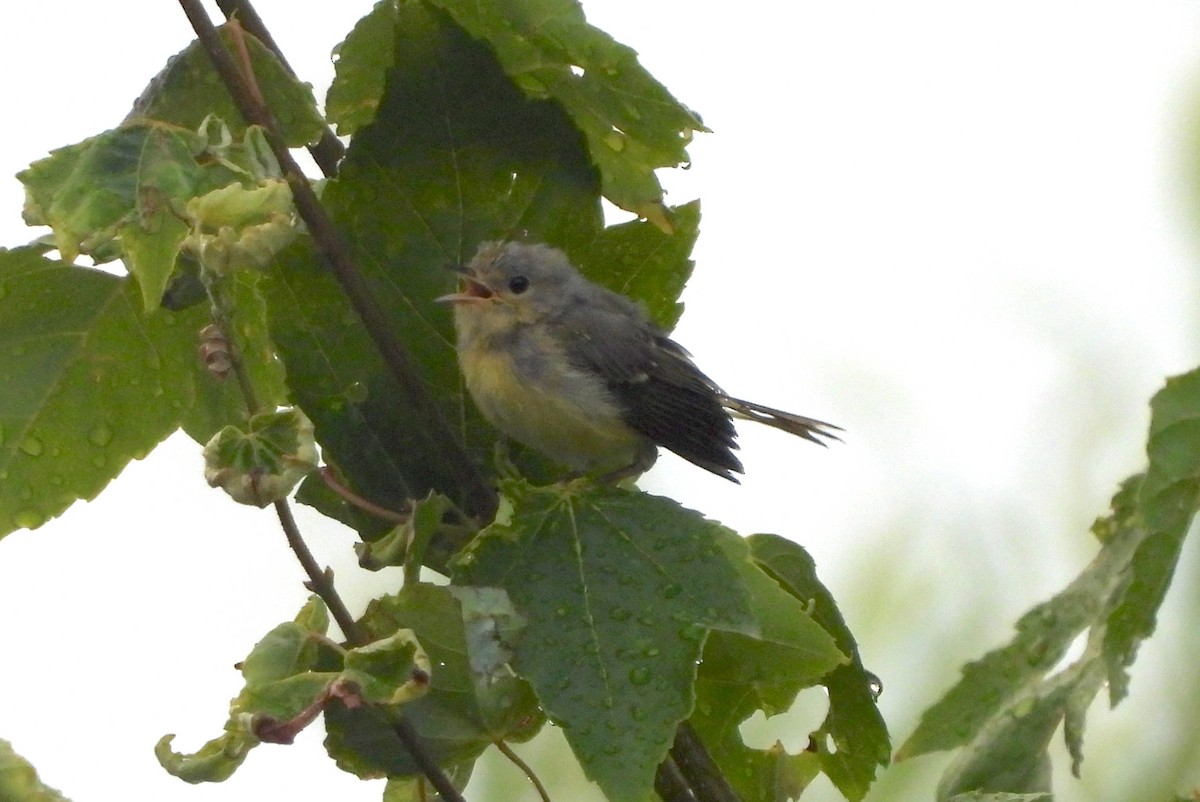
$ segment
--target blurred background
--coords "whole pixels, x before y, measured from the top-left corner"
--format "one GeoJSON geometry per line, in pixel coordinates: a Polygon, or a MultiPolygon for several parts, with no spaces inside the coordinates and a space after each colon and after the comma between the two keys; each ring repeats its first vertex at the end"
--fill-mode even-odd
{"type": "MultiPolygon", "coordinates": [[[[701,196],[704,214],[684,319],[675,334],[708,373],[735,395],[835,422],[846,429],[845,443],[824,451],[762,427],[741,426],[745,482],[735,487],[666,454],[643,484],[746,533],[768,531],[791,537],[810,549],[885,690],[880,702],[897,746],[967,661],[1008,640],[1015,617],[1064,586],[1096,553],[1089,529],[1121,479],[1143,468],[1148,399],[1167,377],[1200,364],[1194,151],[1200,106],[1200,5],[1184,0],[981,4],[928,0],[854,3],[584,0],[590,21],[640,52],[643,64],[713,129],[691,146],[692,168],[663,176],[673,204],[701,196]]],[[[152,755],[153,742],[170,731],[185,752],[218,734],[241,682],[232,667],[271,626],[292,617],[308,593],[270,512],[236,508],[204,484],[198,447],[180,435],[128,468],[97,500],[0,542],[1,732],[55,786],[77,801],[120,796],[174,802],[242,802],[286,789],[291,799],[378,800],[383,784],[358,782],[325,759],[317,726],[288,749],[265,746],[226,784],[192,787],[164,774],[152,755]]],[[[6,109],[0,163],[0,244],[19,245],[39,234],[21,225],[22,189],[12,175],[47,152],[116,125],[149,78],[193,36],[175,3],[61,1],[12,5],[0,25],[0,96],[6,109]]],[[[1072,779],[1060,745],[1055,758],[1055,798],[1068,802],[1164,799],[1200,787],[1200,581],[1200,550],[1189,541],[1154,637],[1141,648],[1128,699],[1113,712],[1100,700],[1089,716],[1082,780],[1072,779]]],[[[322,97],[333,73],[328,53],[370,4],[256,2],[292,64],[322,97]]],[[[304,514],[305,532],[356,610],[399,577],[358,571],[349,532],[304,514]]],[[[601,798],[562,756],[562,738],[550,729],[521,751],[562,801],[601,798]]],[[[744,727],[752,743],[800,748],[825,711],[819,693],[809,693],[790,714],[744,727]]],[[[887,769],[869,800],[930,800],[945,757],[931,756],[887,769]]],[[[489,756],[480,765],[469,799],[532,800],[534,792],[513,768],[489,756]]],[[[819,802],[840,798],[821,778],[804,798],[819,802]]]]}

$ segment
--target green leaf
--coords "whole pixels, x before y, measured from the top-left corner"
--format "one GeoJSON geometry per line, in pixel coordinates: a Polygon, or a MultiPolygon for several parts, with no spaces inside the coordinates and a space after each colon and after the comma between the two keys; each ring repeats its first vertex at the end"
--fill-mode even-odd
{"type": "Polygon", "coordinates": [[[746,539],[726,530],[719,541],[730,562],[737,568],[741,582],[749,592],[749,600],[760,633],[754,637],[732,632],[714,632],[706,642],[700,676],[705,679],[748,686],[754,690],[758,709],[770,715],[787,711],[799,690],[817,684],[827,673],[850,660],[838,647],[834,638],[811,617],[803,601],[791,594],[753,562],[746,539]]]}
{"type": "Polygon", "coordinates": [[[312,431],[312,424],[297,408],[257,413],[251,417],[243,429],[231,425],[220,430],[204,448],[205,477],[211,487],[220,487],[234,500],[240,503],[264,507],[286,498],[300,481],[317,468],[318,454],[312,431]]]}
{"type": "MultiPolygon", "coordinates": [[[[454,467],[448,463],[442,447],[408,405],[397,401],[404,396],[334,279],[319,265],[316,255],[302,242],[286,250],[271,272],[266,288],[271,336],[285,365],[291,395],[312,421],[326,461],[334,464],[354,492],[379,506],[395,510],[403,510],[408,500],[426,495],[435,486],[454,492],[454,467]]],[[[367,520],[364,538],[375,539],[380,530],[367,520]]]]}
{"type": "Polygon", "coordinates": [[[357,22],[349,34],[333,51],[335,62],[335,76],[327,94],[325,106],[328,118],[337,128],[338,136],[349,136],[375,118],[384,90],[386,72],[394,62],[398,13],[396,0],[380,0],[370,13],[357,22]]]}
{"type": "MultiPolygon", "coordinates": [[[[403,559],[405,585],[416,585],[420,580],[421,567],[428,562],[427,553],[436,536],[442,531],[443,523],[446,513],[453,509],[453,505],[443,496],[432,493],[425,498],[413,502],[408,521],[397,529],[402,532],[406,543],[403,559]]],[[[437,561],[444,565],[445,560],[437,561]]]]}
{"type": "MultiPolygon", "coordinates": [[[[188,224],[172,213],[154,209],[143,215],[139,225],[121,225],[120,240],[130,272],[137,277],[142,288],[142,298],[146,309],[150,310],[158,306],[174,273],[176,259],[189,232],[188,224]]],[[[169,204],[169,199],[160,196],[159,203],[169,204]]]]}
{"type": "Polygon", "coordinates": [[[0,380],[5,388],[0,400],[0,536],[18,528],[34,528],[62,512],[78,498],[91,499],[134,458],[141,458],[179,426],[180,418],[192,402],[194,346],[182,329],[189,317],[161,311],[144,313],[137,284],[99,271],[65,265],[23,250],[0,252],[0,380]]]}
{"type": "Polygon", "coordinates": [[[962,746],[978,735],[990,719],[1003,717],[1022,693],[1032,692],[1047,673],[1057,665],[1079,633],[1103,619],[1106,605],[1112,604],[1111,593],[1118,592],[1139,538],[1137,529],[1124,529],[1105,546],[1091,565],[1060,593],[1024,614],[1016,624],[1017,634],[1010,643],[964,666],[962,679],[933,706],[926,710],[917,728],[896,753],[897,761],[929,752],[962,746]]]}
{"type": "MultiPolygon", "coordinates": [[[[602,226],[599,187],[578,133],[555,103],[527,101],[512,85],[487,49],[420,4],[406,3],[400,7],[395,63],[388,74],[388,87],[376,119],[356,135],[337,179],[327,185],[322,198],[353,250],[355,259],[434,397],[481,460],[490,457],[495,435],[465,398],[458,371],[450,312],[431,300],[451,290],[456,280],[445,264],[464,260],[480,241],[522,232],[537,240],[591,240],[602,226]]],[[[272,330],[291,375],[294,396],[316,424],[318,439],[358,494],[393,510],[434,488],[461,502],[455,483],[456,472],[424,421],[398,400],[402,393],[335,284],[312,253],[293,247],[278,271],[271,296],[272,330]]]]}
{"type": "MultiPolygon", "coordinates": [[[[590,276],[639,295],[659,319],[672,320],[675,299],[691,267],[686,258],[696,231],[696,207],[680,210],[681,228],[674,237],[649,233],[645,223],[602,229],[599,182],[579,132],[557,102],[528,100],[512,83],[489,48],[471,38],[444,15],[413,1],[381,6],[359,24],[362,47],[347,45],[339,59],[339,70],[377,75],[380,67],[366,42],[396,41],[383,95],[371,123],[357,131],[337,179],[327,183],[322,199],[354,251],[354,257],[394,330],[401,336],[435,400],[480,463],[490,462],[498,436],[468,400],[458,370],[451,313],[431,300],[452,290],[456,278],[444,266],[468,259],[483,240],[518,237],[560,245],[584,264],[590,276]]],[[[424,421],[398,400],[403,395],[334,281],[305,244],[291,248],[275,273],[269,295],[272,332],[289,371],[294,396],[315,424],[319,442],[355,492],[392,510],[435,489],[460,503],[465,500],[455,485],[456,473],[424,421]]],[[[518,448],[517,461],[523,471],[543,480],[553,477],[558,469],[542,458],[518,448]]],[[[367,540],[379,536],[378,526],[361,530],[367,540]]]]}
{"type": "Polygon", "coordinates": [[[699,233],[700,202],[693,202],[670,209],[674,233],[666,235],[660,228],[646,221],[633,221],[604,228],[593,241],[572,249],[571,254],[577,266],[589,278],[625,295],[638,299],[655,322],[666,331],[676,325],[683,311],[683,304],[677,301],[695,265],[689,257],[699,233]]]}
{"type": "Polygon", "coordinates": [[[957,794],[947,802],[1052,802],[1053,796],[1047,793],[1020,794],[1014,793],[990,793],[974,791],[962,794],[957,794]]]}
{"type": "MultiPolygon", "coordinates": [[[[440,765],[446,767],[467,766],[495,740],[524,740],[536,733],[543,720],[528,684],[510,674],[482,674],[473,672],[462,608],[448,588],[424,584],[406,585],[398,596],[386,596],[371,602],[361,622],[371,638],[385,637],[403,627],[413,631],[427,653],[431,666],[428,693],[404,706],[403,716],[415,729],[440,765]]],[[[325,744],[340,767],[364,777],[377,776],[402,777],[421,773],[396,738],[394,711],[378,707],[352,709],[332,705],[326,715],[328,736],[325,744]]]]}
{"type": "Polygon", "coordinates": [[[695,114],[681,104],[638,63],[635,51],[588,24],[577,0],[537,0],[533,3],[510,0],[482,5],[468,0],[433,0],[433,4],[446,10],[473,36],[490,44],[507,74],[532,99],[554,98],[587,138],[591,158],[601,173],[605,196],[617,205],[650,220],[665,231],[670,231],[669,217],[662,203],[662,190],[653,171],[661,167],[671,167],[690,161],[685,149],[694,131],[707,130],[695,114]]]}
{"type": "Polygon", "coordinates": [[[524,635],[515,646],[517,671],[531,683],[550,719],[560,725],[586,772],[614,801],[645,799],[652,787],[655,769],[668,750],[677,724],[691,712],[696,668],[706,634],[713,629],[758,634],[746,589],[721,547],[724,528],[665,498],[582,483],[535,488],[510,482],[504,488],[514,507],[509,520],[486,527],[452,567],[456,583],[505,588],[517,611],[528,620],[524,635]]]}
{"type": "Polygon", "coordinates": [[[81,252],[107,262],[123,252],[117,240],[125,238],[130,242],[124,250],[136,255],[132,264],[142,280],[148,308],[156,306],[173,268],[174,256],[183,240],[173,201],[191,196],[201,181],[202,170],[195,157],[204,142],[195,132],[164,124],[142,124],[110,130],[75,145],[59,149],[17,175],[26,187],[25,220],[31,225],[47,225],[53,227],[56,246],[66,261],[73,261],[81,252]],[[155,261],[166,254],[170,259],[155,261]]]}
{"type": "Polygon", "coordinates": [[[376,704],[402,705],[415,699],[426,693],[430,668],[429,660],[411,630],[401,629],[389,636],[349,651],[346,656],[342,677],[355,683],[366,701],[376,704]]]}
{"type": "Polygon", "coordinates": [[[1200,370],[1173,379],[1154,397],[1148,447],[1150,464],[1145,474],[1127,478],[1112,500],[1112,513],[1092,526],[1103,547],[1095,559],[1064,591],[1021,617],[1013,642],[964,667],[963,679],[923,715],[920,725],[896,755],[898,759],[938,749],[967,745],[944,776],[939,798],[951,799],[969,792],[1038,793],[1049,790],[1049,760],[1045,746],[1061,721],[1075,774],[1081,763],[1084,720],[1089,704],[1107,681],[1113,705],[1127,693],[1128,669],[1142,640],[1153,632],[1157,611],[1165,594],[1200,495],[1200,370]],[[1090,629],[1085,653],[1068,667],[1047,678],[1077,634],[1090,629]]]}
{"type": "Polygon", "coordinates": [[[1017,623],[1018,634],[1011,643],[963,667],[963,679],[923,715],[920,724],[895,756],[900,760],[934,750],[966,745],[947,770],[940,785],[939,800],[971,792],[1037,794],[1050,791],[1048,743],[1061,722],[1076,776],[1082,760],[1082,738],[1086,710],[1113,670],[1105,624],[1109,611],[1120,605],[1128,592],[1132,561],[1144,536],[1137,507],[1143,476],[1128,478],[1113,498],[1111,515],[1092,526],[1103,545],[1095,560],[1062,592],[1025,614],[1017,623]],[[1084,653],[1071,665],[1050,675],[1079,633],[1090,629],[1084,653]]]}
{"type": "Polygon", "coordinates": [[[290,189],[278,181],[253,190],[265,173],[279,170],[271,157],[264,156],[261,131],[251,128],[242,139],[234,142],[222,121],[210,117],[200,133],[161,123],[132,123],[54,152],[17,175],[26,187],[25,220],[32,225],[49,225],[53,230],[55,244],[67,262],[84,253],[101,263],[122,256],[141,285],[145,309],[156,309],[177,270],[177,258],[193,230],[187,221],[196,225],[198,238],[205,217],[192,218],[191,212],[212,214],[231,205],[229,195],[252,195],[263,213],[276,212],[272,218],[234,233],[227,220],[214,221],[225,226],[219,237],[209,232],[204,240],[205,252],[216,251],[213,240],[235,255],[273,253],[268,247],[295,236],[293,226],[280,207],[290,210],[290,189]]]}
{"type": "MultiPolygon", "coordinates": [[[[432,788],[428,780],[423,776],[407,778],[388,778],[383,795],[382,802],[439,802],[445,798],[436,789],[432,788]]],[[[472,774],[474,762],[456,764],[444,771],[447,776],[460,793],[466,788],[472,774]]]]}
{"type": "MultiPolygon", "coordinates": [[[[229,275],[210,278],[213,292],[219,299],[227,325],[225,330],[218,329],[218,333],[227,335],[230,353],[240,359],[243,374],[251,387],[259,408],[269,409],[286,405],[288,394],[285,374],[269,332],[267,303],[262,290],[266,277],[258,271],[241,270],[229,275]]],[[[246,404],[237,382],[230,377],[219,381],[206,371],[201,394],[192,415],[185,420],[185,427],[192,436],[204,444],[223,426],[233,424],[244,425],[247,415],[246,404]]]]}
{"type": "Polygon", "coordinates": [[[874,779],[878,767],[887,765],[890,758],[890,738],[875,701],[880,689],[878,679],[863,667],[855,640],[829,592],[816,576],[815,563],[805,549],[793,542],[775,535],[757,534],[747,539],[757,564],[792,595],[810,607],[813,618],[822,628],[833,635],[839,649],[851,658],[849,663],[836,668],[824,678],[829,697],[829,712],[821,727],[810,736],[820,758],[821,769],[847,799],[858,800],[864,796],[874,779]]]}
{"type": "Polygon", "coordinates": [[[837,647],[833,637],[814,621],[803,603],[751,561],[746,539],[727,531],[720,542],[750,593],[750,602],[761,631],[757,639],[736,633],[712,632],[706,642],[696,684],[697,702],[691,721],[735,790],[744,800],[796,800],[821,768],[821,760],[815,752],[788,753],[780,743],[762,751],[745,746],[739,726],[758,709],[769,716],[789,710],[800,690],[818,684],[822,677],[849,660],[837,647]]]}
{"type": "Polygon", "coordinates": [[[166,735],[156,744],[155,753],[163,769],[188,783],[219,782],[229,778],[243,763],[251,750],[265,739],[286,744],[320,712],[328,697],[329,689],[339,677],[341,657],[324,636],[329,623],[327,610],[319,599],[312,597],[293,621],[277,626],[259,641],[240,666],[246,685],[231,704],[229,716],[221,735],[209,741],[194,753],[177,753],[170,748],[175,735],[166,735]]]}
{"type": "Polygon", "coordinates": [[[1135,660],[1138,645],[1155,630],[1157,613],[1173,575],[1185,537],[1192,523],[1200,496],[1200,369],[1170,379],[1151,401],[1152,416],[1147,446],[1149,465],[1138,491],[1137,504],[1145,532],[1130,563],[1129,587],[1109,615],[1104,651],[1109,664],[1110,699],[1114,705],[1123,698],[1128,688],[1127,668],[1135,660]]]}
{"type": "Polygon", "coordinates": [[[937,795],[938,802],[946,802],[970,792],[1029,794],[1034,795],[1049,794],[1051,787],[1051,763],[1048,746],[1074,696],[1090,702],[1101,686],[1104,676],[1102,664],[1095,659],[1078,662],[1062,673],[1022,694],[1021,702],[1004,715],[991,719],[977,738],[956,756],[939,783],[937,795]]]}
{"type": "Polygon", "coordinates": [[[14,751],[8,742],[0,739],[0,800],[7,802],[66,802],[66,798],[54,789],[43,784],[34,768],[30,764],[14,751]]]}
{"type": "MultiPolygon", "coordinates": [[[[190,129],[197,129],[210,114],[229,122],[236,136],[240,136],[245,129],[243,118],[200,44],[195,41],[170,59],[161,72],[153,78],[136,102],[129,116],[130,120],[146,119],[171,123],[190,129]]],[[[249,34],[242,32],[255,81],[261,92],[265,103],[277,120],[288,147],[299,147],[319,139],[323,130],[323,119],[317,109],[311,86],[296,79],[261,42],[249,34]]],[[[220,28],[222,40],[235,56],[239,52],[226,25],[220,28]]]]}
{"type": "Polygon", "coordinates": [[[1182,542],[1195,511],[1200,480],[1200,371],[1171,379],[1153,400],[1148,451],[1151,463],[1146,473],[1127,479],[1112,500],[1112,513],[1092,526],[1103,547],[1095,559],[1065,591],[1021,617],[1014,642],[964,667],[964,679],[923,715],[921,724],[897,754],[897,758],[968,744],[943,779],[943,799],[970,790],[1020,793],[1049,790],[1038,772],[1046,771],[1045,743],[1061,721],[1076,775],[1082,758],[1083,724],[1088,705],[1107,680],[1113,705],[1125,695],[1128,682],[1127,670],[1141,641],[1153,632],[1156,613],[1172,576],[1182,542]],[[1049,678],[1043,676],[1054,668],[1079,632],[1091,628],[1085,653],[1072,665],[1049,678]]]}
{"type": "Polygon", "coordinates": [[[165,735],[155,745],[155,755],[160,764],[169,774],[189,783],[220,782],[229,778],[244,761],[249,751],[259,743],[258,739],[245,729],[229,727],[222,735],[209,741],[196,753],[179,753],[171,749],[175,735],[165,735]]]}

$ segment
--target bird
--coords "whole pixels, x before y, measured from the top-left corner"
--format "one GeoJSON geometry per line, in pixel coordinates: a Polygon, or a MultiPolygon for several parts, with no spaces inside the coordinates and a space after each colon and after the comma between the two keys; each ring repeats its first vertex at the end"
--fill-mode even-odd
{"type": "Polygon", "coordinates": [[[484,241],[469,263],[450,266],[461,275],[459,289],[435,300],[453,307],[457,357],[467,390],[483,416],[500,431],[578,473],[597,473],[606,482],[644,473],[657,461],[659,446],[716,475],[734,482],[745,470],[734,452],[738,449],[734,417],[764,423],[823,446],[838,437],[839,426],[729,396],[695,365],[688,351],[669,337],[635,301],[585,278],[562,250],[546,244],[520,241],[484,241]]]}

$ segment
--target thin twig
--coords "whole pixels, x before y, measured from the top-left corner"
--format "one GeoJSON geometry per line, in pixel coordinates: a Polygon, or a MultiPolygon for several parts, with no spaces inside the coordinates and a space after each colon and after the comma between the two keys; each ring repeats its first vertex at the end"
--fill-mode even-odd
{"type": "MultiPolygon", "coordinates": [[[[217,0],[217,4],[228,21],[236,18],[245,29],[273,53],[287,72],[294,77],[298,77],[249,0],[217,0]]],[[[308,146],[308,150],[317,165],[326,177],[333,177],[337,174],[338,166],[345,152],[345,147],[329,126],[325,125],[320,139],[316,144],[308,146]]]]}
{"type": "Polygon", "coordinates": [[[394,724],[394,730],[401,741],[425,776],[438,792],[444,802],[465,802],[464,798],[440,767],[429,754],[419,736],[408,721],[400,717],[394,724]]]}
{"type": "Polygon", "coordinates": [[[398,512],[381,506],[359,495],[341,483],[333,474],[333,470],[328,465],[320,467],[320,474],[325,485],[353,506],[384,520],[394,523],[405,523],[410,519],[410,515],[398,512]]]}
{"type": "Polygon", "coordinates": [[[335,621],[341,629],[348,643],[352,646],[361,646],[366,642],[355,620],[338,594],[334,585],[332,572],[328,568],[322,569],[307,546],[300,533],[289,504],[285,499],[275,502],[274,506],[288,542],[309,578],[306,586],[324,601],[335,621]]]}
{"type": "Polygon", "coordinates": [[[685,721],[679,725],[670,754],[681,773],[691,787],[698,802],[741,802],[739,798],[713,760],[707,749],[689,722],[685,721]]]}
{"type": "Polygon", "coordinates": [[[241,351],[232,335],[234,328],[232,321],[233,310],[220,285],[220,281],[205,270],[201,270],[201,279],[210,302],[212,322],[219,330],[228,351],[231,368],[240,392],[248,417],[257,414],[261,408],[252,382],[246,369],[241,351]]]}
{"type": "Polygon", "coordinates": [[[493,742],[497,749],[527,777],[534,786],[538,794],[543,802],[551,802],[550,796],[539,778],[530,766],[522,759],[502,740],[493,742]]]}
{"type": "MultiPolygon", "coordinates": [[[[363,281],[310,185],[289,152],[269,111],[254,100],[246,87],[246,83],[199,0],[179,0],[181,6],[221,78],[247,122],[261,126],[277,160],[285,172],[299,213],[322,250],[330,260],[341,283],[410,402],[431,426],[434,437],[443,439],[442,447],[456,453],[454,463],[460,474],[459,478],[478,514],[493,515],[497,502],[495,494],[471,464],[458,440],[428,396],[423,385],[409,366],[407,354],[391,335],[381,312],[371,298],[363,281]]],[[[400,717],[393,727],[403,746],[442,797],[449,802],[465,802],[409,723],[400,717]]],[[[334,599],[330,574],[321,570],[300,537],[289,507],[281,503],[275,506],[287,535],[310,578],[314,592],[329,592],[334,599]]],[[[357,627],[342,604],[329,608],[348,639],[353,642],[359,638],[357,627]]]]}
{"type": "Polygon", "coordinates": [[[485,520],[490,520],[499,504],[496,494],[473,464],[459,438],[429,395],[423,382],[414,369],[408,352],[394,336],[387,319],[351,258],[349,250],[321,205],[311,185],[292,157],[280,135],[278,126],[268,109],[254,100],[240,72],[198,0],[178,0],[218,73],[247,122],[260,126],[292,190],[295,207],[317,245],[329,261],[331,269],[391,372],[406,400],[423,422],[430,443],[446,455],[458,485],[464,490],[468,512],[485,520]]]}
{"type": "MultiPolygon", "coordinates": [[[[289,546],[298,559],[309,578],[306,586],[323,600],[348,641],[361,646],[362,640],[355,621],[336,590],[330,570],[319,566],[301,535],[288,502],[284,499],[273,503],[289,546]]],[[[248,415],[252,416],[263,410],[244,362],[242,351],[232,336],[234,310],[220,283],[220,279],[211,275],[206,269],[201,274],[212,308],[212,319],[226,341],[233,373],[248,415]]]]}
{"type": "MultiPolygon", "coordinates": [[[[306,586],[323,600],[348,641],[356,645],[362,645],[355,621],[337,592],[330,571],[319,566],[301,535],[287,500],[274,502],[275,508],[289,546],[298,559],[309,578],[306,586]]],[[[262,407],[246,368],[241,350],[229,333],[234,329],[232,322],[233,310],[220,285],[220,280],[201,270],[212,307],[212,319],[226,341],[231,365],[248,417],[261,412],[262,407]]]]}
{"type": "Polygon", "coordinates": [[[675,762],[668,756],[657,768],[654,784],[655,791],[664,802],[696,802],[696,798],[687,784],[675,762]]]}

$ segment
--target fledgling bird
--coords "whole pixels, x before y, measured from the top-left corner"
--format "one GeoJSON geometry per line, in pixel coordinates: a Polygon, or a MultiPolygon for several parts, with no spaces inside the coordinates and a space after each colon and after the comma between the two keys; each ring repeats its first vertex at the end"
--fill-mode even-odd
{"type": "Polygon", "coordinates": [[[655,463],[660,445],[710,472],[735,482],[744,468],[732,451],[738,448],[732,416],[758,421],[825,446],[823,439],[838,439],[831,424],[730,397],[694,365],[688,352],[652,323],[643,310],[630,299],[585,279],[562,251],[543,244],[484,242],[468,265],[454,267],[464,278],[459,291],[436,299],[454,306],[458,358],[468,391],[485,417],[503,433],[574,469],[608,471],[607,480],[641,473],[655,463]]]}

